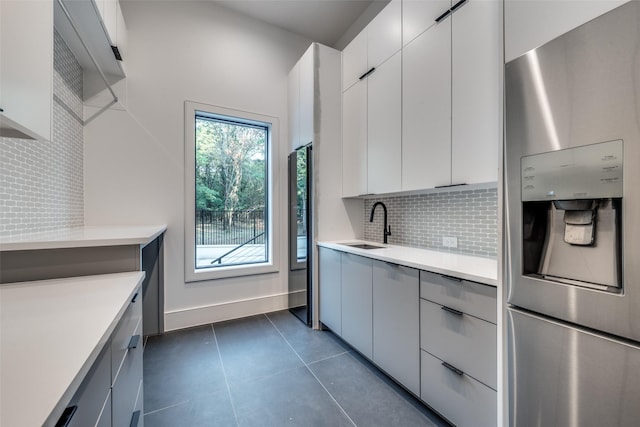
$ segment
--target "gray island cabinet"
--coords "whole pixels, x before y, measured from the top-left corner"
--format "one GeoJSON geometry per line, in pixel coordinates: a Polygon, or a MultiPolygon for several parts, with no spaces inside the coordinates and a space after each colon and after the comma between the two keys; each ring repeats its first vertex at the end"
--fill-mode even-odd
{"type": "MultiPolygon", "coordinates": [[[[415,262],[406,262],[412,266],[403,265],[401,257],[395,263],[388,260],[390,247],[366,252],[355,250],[335,244],[330,244],[319,248],[319,265],[320,321],[403,387],[457,426],[495,426],[497,422],[497,291],[492,278],[487,278],[488,285],[466,279],[472,274],[451,270],[434,272],[415,267],[415,262]]],[[[466,261],[465,255],[445,254],[456,258],[454,264],[466,261]]],[[[440,259],[443,254],[430,254],[440,259]]]]}

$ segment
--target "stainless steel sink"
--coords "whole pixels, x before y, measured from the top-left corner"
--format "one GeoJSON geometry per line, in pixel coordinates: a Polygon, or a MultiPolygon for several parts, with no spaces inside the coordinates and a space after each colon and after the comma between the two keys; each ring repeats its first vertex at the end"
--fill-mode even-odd
{"type": "Polygon", "coordinates": [[[354,243],[350,244],[348,243],[343,244],[343,245],[356,248],[365,249],[369,250],[370,249],[380,249],[384,248],[383,246],[369,245],[371,244],[361,243],[354,243]]]}

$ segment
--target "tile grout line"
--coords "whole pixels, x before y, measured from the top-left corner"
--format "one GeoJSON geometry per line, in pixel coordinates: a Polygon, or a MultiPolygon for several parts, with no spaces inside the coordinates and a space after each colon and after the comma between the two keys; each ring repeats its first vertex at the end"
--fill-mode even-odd
{"type": "Polygon", "coordinates": [[[145,416],[159,412],[165,410],[175,407],[185,404],[189,402],[189,400],[184,400],[186,401],[179,402],[162,408],[156,409],[152,411],[144,413],[143,415],[145,416]]]}
{"type": "Polygon", "coordinates": [[[325,361],[350,353],[350,350],[346,350],[342,352],[337,354],[326,357],[318,360],[314,360],[314,361],[308,363],[308,365],[311,365],[325,361]]]}
{"type": "Polygon", "coordinates": [[[297,351],[295,350],[291,344],[273,322],[267,314],[264,315],[270,323],[300,360],[305,367],[320,385],[334,402],[351,423],[355,427],[357,427],[357,425],[352,419],[346,411],[324,385],[310,368],[308,364],[304,361],[297,351]]]}
{"type": "Polygon", "coordinates": [[[232,409],[234,416],[235,421],[237,426],[239,426],[238,418],[235,406],[232,395],[230,390],[230,386],[228,381],[226,371],[221,355],[220,348],[218,342],[217,337],[213,323],[211,323],[211,328],[214,338],[218,355],[222,369],[223,374],[232,409]]]}

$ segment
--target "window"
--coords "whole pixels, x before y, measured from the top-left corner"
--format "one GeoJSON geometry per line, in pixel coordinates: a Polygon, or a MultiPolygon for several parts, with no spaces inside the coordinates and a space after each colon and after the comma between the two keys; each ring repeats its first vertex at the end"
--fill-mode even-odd
{"type": "Polygon", "coordinates": [[[273,211],[274,190],[272,175],[275,144],[273,138],[276,133],[277,123],[276,118],[212,106],[188,102],[185,106],[186,141],[185,146],[185,175],[186,207],[185,211],[186,281],[192,281],[276,271],[274,259],[274,230],[273,211]]]}

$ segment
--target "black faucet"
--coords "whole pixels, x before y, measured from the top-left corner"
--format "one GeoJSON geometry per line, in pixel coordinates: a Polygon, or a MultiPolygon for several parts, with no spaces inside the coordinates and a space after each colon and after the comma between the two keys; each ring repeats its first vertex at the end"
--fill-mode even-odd
{"type": "Polygon", "coordinates": [[[387,209],[384,203],[379,201],[375,203],[374,203],[371,210],[370,217],[370,222],[373,222],[374,217],[374,213],[377,206],[380,205],[382,206],[384,214],[383,237],[383,243],[387,245],[388,241],[387,236],[391,235],[390,224],[388,227],[387,222],[387,209]]]}

